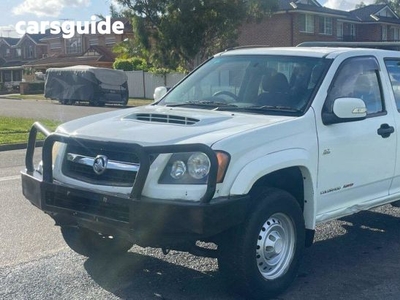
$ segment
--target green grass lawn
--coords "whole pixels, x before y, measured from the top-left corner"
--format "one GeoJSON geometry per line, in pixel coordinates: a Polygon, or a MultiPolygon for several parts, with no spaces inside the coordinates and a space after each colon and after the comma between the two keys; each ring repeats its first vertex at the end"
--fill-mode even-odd
{"type": "MultiPolygon", "coordinates": [[[[11,117],[6,117],[0,116],[0,145],[5,144],[12,144],[23,143],[27,142],[30,129],[33,123],[38,120],[31,119],[11,117]]],[[[42,101],[49,101],[51,100],[46,100],[42,94],[34,95],[24,95],[14,94],[12,95],[8,95],[8,98],[29,100],[42,101]]],[[[130,98],[127,106],[140,106],[149,104],[154,101],[150,99],[142,99],[130,98]]],[[[60,123],[50,120],[40,120],[38,121],[50,130],[50,131],[54,131],[55,129],[60,123]]],[[[45,137],[42,135],[38,135],[38,139],[42,139],[45,137]]]]}
{"type": "MultiPolygon", "coordinates": [[[[12,144],[23,143],[27,142],[30,129],[31,129],[32,125],[36,120],[32,119],[22,118],[8,117],[0,116],[0,144],[12,144]]],[[[51,131],[54,131],[55,129],[60,123],[54,121],[48,120],[40,120],[41,124],[42,124],[51,131]]],[[[38,139],[42,139],[45,137],[42,135],[38,135],[38,139]]]]}

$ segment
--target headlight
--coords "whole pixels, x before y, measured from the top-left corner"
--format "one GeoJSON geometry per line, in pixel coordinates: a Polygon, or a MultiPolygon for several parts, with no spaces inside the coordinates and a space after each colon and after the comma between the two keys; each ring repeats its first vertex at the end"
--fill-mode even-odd
{"type": "Polygon", "coordinates": [[[188,171],[191,177],[192,177],[199,180],[205,178],[209,173],[211,164],[209,159],[208,156],[203,153],[193,153],[189,158],[187,163],[188,167],[188,171]]]}
{"type": "Polygon", "coordinates": [[[187,169],[186,165],[183,161],[179,160],[176,160],[172,165],[170,174],[173,179],[182,179],[185,174],[187,169]]]}
{"type": "MultiPolygon", "coordinates": [[[[177,153],[172,155],[169,160],[159,180],[159,184],[206,184],[211,167],[211,163],[209,157],[205,154],[201,152],[188,152],[184,153],[177,153]]],[[[230,157],[227,153],[220,151],[216,151],[217,160],[218,162],[217,169],[217,183],[222,182],[229,162],[230,157]]]]}

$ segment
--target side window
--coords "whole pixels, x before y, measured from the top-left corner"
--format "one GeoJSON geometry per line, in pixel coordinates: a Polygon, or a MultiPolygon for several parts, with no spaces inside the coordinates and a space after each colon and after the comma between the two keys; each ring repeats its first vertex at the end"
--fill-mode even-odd
{"type": "Polygon", "coordinates": [[[365,103],[368,115],[376,114],[384,111],[384,106],[383,102],[381,86],[379,78],[379,66],[375,58],[371,57],[359,57],[355,58],[351,58],[344,61],[339,68],[330,87],[325,105],[326,110],[331,111],[333,102],[336,98],[344,98],[349,97],[362,99],[365,103]]]}
{"type": "Polygon", "coordinates": [[[396,102],[397,110],[400,111],[400,59],[396,60],[392,59],[388,59],[384,61],[389,75],[393,91],[394,97],[396,102]]]}

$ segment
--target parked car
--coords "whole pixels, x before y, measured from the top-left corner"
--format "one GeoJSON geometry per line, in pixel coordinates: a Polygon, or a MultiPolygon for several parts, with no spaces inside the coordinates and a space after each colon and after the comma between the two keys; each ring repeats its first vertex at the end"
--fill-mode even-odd
{"type": "Polygon", "coordinates": [[[51,68],[46,71],[45,91],[43,95],[47,98],[59,100],[63,104],[72,104],[76,102],[87,101],[92,105],[101,106],[107,103],[126,105],[129,99],[129,93],[127,81],[127,76],[124,71],[87,66],[72,66],[74,67],[56,68],[51,68]]]}
{"type": "Polygon", "coordinates": [[[216,55],[168,91],[160,89],[159,101],[151,105],[84,118],[61,125],[53,134],[38,123],[32,128],[22,180],[23,193],[30,202],[54,219],[69,246],[78,253],[89,256],[105,252],[114,255],[125,252],[133,245],[162,248],[166,254],[171,249],[218,258],[219,267],[237,290],[250,298],[265,299],[283,292],[296,277],[305,246],[312,245],[317,224],[385,204],[399,205],[400,193],[400,135],[399,108],[395,98],[399,84],[400,52],[372,49],[305,47],[301,48],[253,48],[230,50],[216,55]],[[36,167],[33,163],[33,151],[38,130],[47,134],[43,149],[43,162],[36,167]],[[205,247],[198,241],[217,244],[214,248],[205,247]]]}

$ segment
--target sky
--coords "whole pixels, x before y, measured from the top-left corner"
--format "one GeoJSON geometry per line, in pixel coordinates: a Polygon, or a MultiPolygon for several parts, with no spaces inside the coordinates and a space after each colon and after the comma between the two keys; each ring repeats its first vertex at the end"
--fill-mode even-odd
{"type": "Polygon", "coordinates": [[[1,14],[0,21],[0,35],[3,37],[19,37],[14,29],[17,22],[22,21],[28,22],[33,21],[39,22],[44,21],[58,21],[62,22],[66,20],[77,21],[90,21],[92,15],[101,14],[105,16],[109,15],[109,6],[115,0],[0,0],[0,10],[1,14]]]}
{"type": "MultiPolygon", "coordinates": [[[[0,36],[5,37],[19,37],[14,29],[17,22],[22,21],[28,22],[33,21],[39,22],[42,21],[63,21],[67,20],[76,21],[90,21],[91,16],[97,14],[101,14],[105,16],[109,15],[109,6],[116,0],[0,0],[0,10],[1,14],[0,23],[0,36]]],[[[346,10],[354,9],[355,5],[360,3],[363,0],[319,0],[319,3],[324,6],[335,9],[346,10]]],[[[371,4],[375,0],[364,0],[364,4],[371,4]]]]}
{"type": "Polygon", "coordinates": [[[317,0],[320,4],[328,8],[334,9],[338,9],[342,10],[347,11],[355,9],[355,6],[360,3],[363,2],[368,5],[371,4],[375,3],[375,0],[329,0],[319,1],[317,0]]]}

